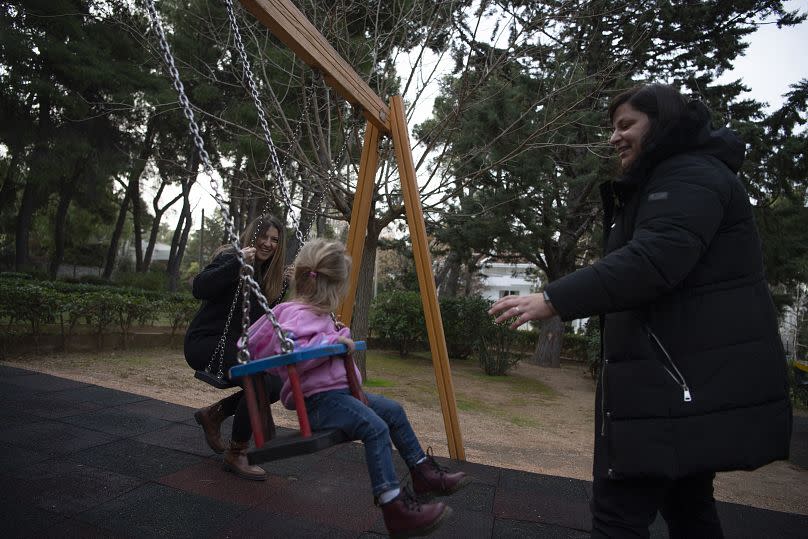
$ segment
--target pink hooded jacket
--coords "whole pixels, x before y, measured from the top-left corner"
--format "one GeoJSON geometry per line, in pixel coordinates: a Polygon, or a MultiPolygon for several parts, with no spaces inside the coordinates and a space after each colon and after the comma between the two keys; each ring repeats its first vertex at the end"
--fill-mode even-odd
{"type": "MultiPolygon", "coordinates": [[[[318,313],[308,305],[292,301],[280,304],[272,310],[281,326],[294,342],[296,350],[305,347],[338,343],[337,336],[350,337],[350,329],[346,327],[338,330],[330,315],[318,313]]],[[[296,363],[304,398],[324,391],[349,388],[344,362],[338,356],[329,356],[296,363]]],[[[262,358],[282,353],[280,342],[270,321],[264,315],[249,328],[249,351],[252,358],[262,358]]],[[[294,401],[286,365],[269,370],[273,374],[280,376],[283,382],[281,393],[281,400],[287,409],[294,409],[294,401]]],[[[361,385],[362,378],[357,368],[355,373],[361,385]]]]}

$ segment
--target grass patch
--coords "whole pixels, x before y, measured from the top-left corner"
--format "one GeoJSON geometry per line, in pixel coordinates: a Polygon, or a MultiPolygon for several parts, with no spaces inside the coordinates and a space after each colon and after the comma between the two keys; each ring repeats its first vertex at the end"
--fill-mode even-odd
{"type": "Polygon", "coordinates": [[[509,418],[509,422],[516,426],[521,427],[532,428],[536,428],[540,426],[540,422],[534,418],[522,416],[513,416],[509,418]]]}
{"type": "Polygon", "coordinates": [[[363,385],[367,387],[393,387],[396,385],[393,381],[381,378],[369,378],[363,381],[363,385]]]}
{"type": "Polygon", "coordinates": [[[514,374],[503,376],[490,376],[479,370],[475,370],[468,373],[472,378],[486,383],[497,384],[501,386],[508,386],[503,390],[524,394],[534,395],[539,394],[546,397],[551,397],[555,396],[555,391],[542,382],[531,378],[514,374]]]}

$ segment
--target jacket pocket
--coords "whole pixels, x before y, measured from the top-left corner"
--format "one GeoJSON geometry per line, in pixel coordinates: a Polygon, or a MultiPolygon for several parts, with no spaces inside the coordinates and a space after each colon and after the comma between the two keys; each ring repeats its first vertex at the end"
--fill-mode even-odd
{"type": "Polygon", "coordinates": [[[659,352],[656,356],[669,376],[675,383],[681,387],[682,391],[682,402],[692,402],[692,394],[685,378],[671,356],[666,349],[659,338],[647,324],[645,328],[653,345],[659,352]]]}

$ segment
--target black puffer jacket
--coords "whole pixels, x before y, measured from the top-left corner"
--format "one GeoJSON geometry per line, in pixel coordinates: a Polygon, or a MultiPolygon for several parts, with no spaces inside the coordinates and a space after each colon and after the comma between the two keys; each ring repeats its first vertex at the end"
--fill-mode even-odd
{"type": "Polygon", "coordinates": [[[599,314],[605,315],[603,337],[604,361],[597,397],[594,475],[601,477],[658,477],[677,478],[701,472],[757,468],[772,461],[787,458],[791,426],[791,408],[787,393],[785,358],[777,328],[776,313],[764,275],[760,243],[747,193],[736,175],[744,156],[743,143],[728,129],[711,130],[708,111],[701,104],[692,103],[686,120],[672,130],[657,148],[650,148],[628,177],[602,188],[605,211],[605,256],[596,263],[549,284],[547,290],[557,312],[566,320],[599,314]]]}
{"type": "MultiPolygon", "coordinates": [[[[235,252],[225,251],[214,258],[193,280],[192,290],[194,297],[204,301],[187,329],[185,337],[185,355],[189,365],[198,370],[205,369],[209,363],[214,350],[225,329],[226,321],[234,300],[240,277],[240,264],[235,252]]],[[[236,341],[241,333],[242,315],[242,294],[240,293],[227,331],[224,363],[229,366],[235,363],[236,341]]],[[[254,294],[250,295],[250,321],[255,322],[265,313],[254,294]]],[[[267,268],[268,262],[255,274],[255,279],[260,283],[267,268]]]]}

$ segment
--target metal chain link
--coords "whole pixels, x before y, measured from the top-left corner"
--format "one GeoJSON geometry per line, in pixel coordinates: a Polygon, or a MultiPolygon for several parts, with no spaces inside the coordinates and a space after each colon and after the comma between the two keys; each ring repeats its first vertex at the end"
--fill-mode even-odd
{"type": "MultiPolygon", "coordinates": [[[[294,350],[294,343],[286,335],[271,310],[259,284],[252,278],[252,268],[246,261],[240,247],[233,219],[215,181],[209,155],[205,148],[200,132],[173,58],[158,14],[153,0],[146,0],[147,9],[151,24],[158,37],[162,55],[171,76],[173,85],[178,95],[178,99],[184,115],[188,121],[189,129],[205,171],[208,175],[214,198],[218,204],[225,221],[229,239],[231,244],[234,248],[242,270],[242,280],[248,284],[244,292],[249,302],[249,292],[254,293],[259,303],[266,313],[275,330],[281,344],[282,351],[286,353],[294,350]],[[249,274],[244,272],[245,265],[250,268],[249,274]]],[[[240,349],[239,360],[243,357],[240,349]]],[[[245,339],[239,345],[245,344],[245,339]]],[[[246,345],[241,348],[246,351],[246,345]]]]}
{"type": "Polygon", "coordinates": [[[272,138],[254,78],[253,74],[233,9],[232,0],[224,0],[228,16],[233,32],[235,42],[243,67],[243,71],[248,83],[248,88],[252,97],[259,119],[262,128],[264,140],[269,150],[271,160],[275,171],[276,177],[284,202],[287,207],[295,229],[295,234],[300,245],[304,242],[298,219],[294,214],[291,197],[286,187],[282,170],[272,138]]]}

